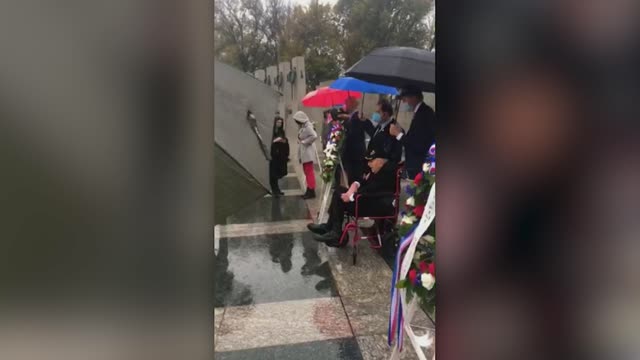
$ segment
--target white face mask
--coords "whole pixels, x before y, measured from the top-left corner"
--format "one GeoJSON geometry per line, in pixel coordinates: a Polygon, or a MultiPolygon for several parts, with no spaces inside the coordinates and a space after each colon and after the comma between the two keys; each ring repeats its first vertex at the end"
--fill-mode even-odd
{"type": "Polygon", "coordinates": [[[405,112],[410,112],[414,110],[412,106],[409,103],[403,102],[400,107],[400,111],[405,112]]]}

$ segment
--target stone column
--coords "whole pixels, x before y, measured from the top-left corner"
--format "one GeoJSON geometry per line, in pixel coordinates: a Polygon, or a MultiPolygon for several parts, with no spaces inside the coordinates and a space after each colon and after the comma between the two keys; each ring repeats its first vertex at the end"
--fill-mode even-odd
{"type": "Polygon", "coordinates": [[[270,66],[266,68],[266,72],[267,84],[268,85],[275,90],[277,90],[277,86],[275,83],[275,79],[277,75],[277,68],[274,64],[274,66],[270,66]]]}
{"type": "Polygon", "coordinates": [[[264,82],[266,76],[265,71],[264,69],[260,69],[255,71],[254,76],[257,80],[264,82]]]}
{"type": "Polygon", "coordinates": [[[292,108],[293,111],[302,110],[303,107],[301,103],[302,98],[306,95],[307,91],[306,86],[306,73],[305,66],[304,57],[301,56],[292,58],[292,70],[295,70],[296,73],[295,82],[293,85],[292,108]]]}
{"type": "Polygon", "coordinates": [[[278,90],[282,93],[281,102],[279,108],[281,116],[286,119],[290,115],[287,113],[287,109],[292,103],[292,84],[287,81],[287,75],[291,68],[291,62],[281,62],[279,65],[279,70],[280,76],[282,80],[282,86],[278,90]]]}

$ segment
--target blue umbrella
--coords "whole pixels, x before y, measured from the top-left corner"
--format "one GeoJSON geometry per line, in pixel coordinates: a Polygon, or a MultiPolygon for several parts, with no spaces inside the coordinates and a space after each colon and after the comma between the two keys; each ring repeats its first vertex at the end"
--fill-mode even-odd
{"type": "Polygon", "coordinates": [[[355,78],[349,77],[343,77],[334,81],[329,87],[329,88],[341,90],[355,91],[365,93],[375,94],[398,95],[397,89],[393,87],[375,84],[363,81],[355,78]]]}

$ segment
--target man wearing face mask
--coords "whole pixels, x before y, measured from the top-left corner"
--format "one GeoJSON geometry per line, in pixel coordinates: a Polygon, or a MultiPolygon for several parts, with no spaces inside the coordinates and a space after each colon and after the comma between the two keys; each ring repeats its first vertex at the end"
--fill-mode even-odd
{"type": "Polygon", "coordinates": [[[401,143],[404,148],[405,158],[405,167],[408,174],[409,178],[413,179],[420,172],[429,148],[435,141],[436,125],[435,112],[423,102],[423,96],[421,90],[415,87],[408,86],[401,91],[400,95],[406,110],[412,110],[414,114],[409,129],[406,134],[396,123],[389,126],[389,133],[397,139],[401,143]]]}
{"type": "Polygon", "coordinates": [[[390,134],[390,125],[396,123],[395,119],[393,117],[393,108],[387,100],[381,99],[377,105],[377,111],[373,113],[370,120],[365,122],[365,130],[371,138],[367,148],[367,152],[376,147],[381,147],[385,149],[385,152],[389,154],[389,160],[396,164],[400,162],[402,155],[402,145],[396,138],[390,134]],[[372,123],[376,124],[375,128],[372,123]]]}

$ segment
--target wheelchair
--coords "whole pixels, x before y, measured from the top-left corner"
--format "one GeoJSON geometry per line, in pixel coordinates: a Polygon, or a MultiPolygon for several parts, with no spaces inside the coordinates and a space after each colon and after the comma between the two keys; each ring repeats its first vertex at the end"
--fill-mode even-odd
{"type": "Polygon", "coordinates": [[[353,265],[355,266],[357,262],[357,246],[359,241],[363,239],[368,240],[372,249],[378,249],[382,248],[382,237],[386,234],[395,230],[400,206],[401,180],[404,169],[401,163],[396,171],[396,177],[395,192],[389,193],[357,194],[355,198],[355,210],[353,215],[345,212],[346,225],[343,228],[339,242],[341,246],[349,241],[349,232],[353,231],[352,250],[353,265]],[[384,216],[364,216],[361,214],[362,202],[366,199],[377,198],[380,197],[393,198],[393,214],[384,216]],[[363,235],[359,224],[366,220],[374,220],[373,234],[363,235]]]}

